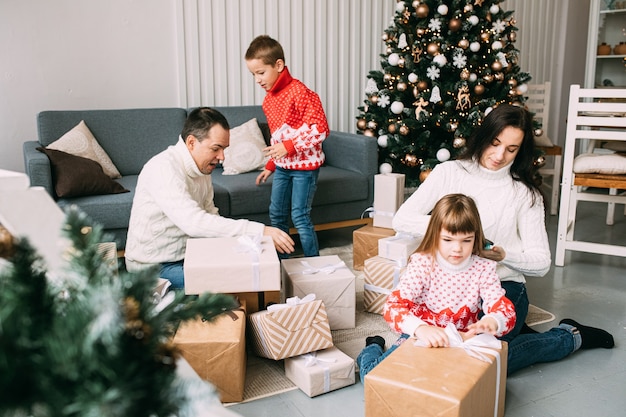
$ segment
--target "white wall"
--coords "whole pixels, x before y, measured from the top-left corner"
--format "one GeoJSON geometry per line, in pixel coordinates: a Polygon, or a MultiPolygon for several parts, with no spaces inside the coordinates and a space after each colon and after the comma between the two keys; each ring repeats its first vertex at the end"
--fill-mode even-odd
{"type": "MultiPolygon", "coordinates": [[[[36,139],[36,114],[42,110],[253,104],[260,104],[263,95],[250,79],[238,78],[243,68],[243,54],[250,40],[243,37],[236,43],[223,39],[235,32],[252,35],[268,33],[283,42],[293,74],[320,93],[328,110],[331,128],[354,131],[356,107],[362,103],[367,71],[380,68],[377,55],[382,49],[381,35],[395,7],[393,0],[44,0],[0,0],[0,169],[23,171],[22,142],[36,139]],[[317,39],[316,47],[309,53],[297,49],[311,37],[317,39]],[[342,71],[347,74],[342,84],[327,74],[342,71]],[[277,10],[288,10],[288,18],[277,18],[277,10]],[[339,102],[329,96],[339,90],[339,102]],[[223,79],[206,75],[224,73],[223,79]],[[326,30],[337,35],[325,36],[326,30]]],[[[551,54],[548,72],[563,82],[559,94],[563,99],[569,84],[584,80],[584,56],[589,0],[507,0],[503,5],[522,16],[527,8],[548,7],[559,20],[552,25],[559,33],[551,34],[552,47],[563,52],[551,54]]],[[[521,39],[517,46],[525,54],[537,49],[546,60],[542,44],[525,44],[521,39]]],[[[528,26],[518,18],[518,26],[522,30],[528,26]]],[[[553,113],[552,120],[565,121],[553,113]]],[[[560,98],[553,96],[553,104],[560,98]]]]}

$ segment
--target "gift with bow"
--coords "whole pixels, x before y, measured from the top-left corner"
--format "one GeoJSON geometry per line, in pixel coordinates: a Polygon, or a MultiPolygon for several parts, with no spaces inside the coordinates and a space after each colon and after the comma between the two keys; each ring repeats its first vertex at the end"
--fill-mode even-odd
{"type": "Polygon", "coordinates": [[[364,261],[364,291],[363,298],[365,311],[383,315],[383,308],[388,296],[397,285],[406,268],[401,263],[379,256],[375,256],[364,261]]]}
{"type": "Polygon", "coordinates": [[[355,361],[336,347],[326,349],[297,356],[285,359],[284,363],[286,376],[308,396],[312,397],[354,384],[355,382],[355,361]]]}

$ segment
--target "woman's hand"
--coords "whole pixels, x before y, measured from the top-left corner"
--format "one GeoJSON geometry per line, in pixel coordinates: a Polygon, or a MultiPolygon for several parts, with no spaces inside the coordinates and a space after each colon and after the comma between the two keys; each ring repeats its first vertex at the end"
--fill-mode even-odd
{"type": "Polygon", "coordinates": [[[449,347],[449,340],[447,335],[444,329],[435,326],[423,324],[418,327],[415,331],[414,334],[418,339],[428,345],[427,347],[449,347]]]}
{"type": "Polygon", "coordinates": [[[492,249],[486,250],[485,249],[481,250],[479,255],[484,258],[485,258],[496,261],[496,262],[500,262],[505,258],[506,254],[505,250],[501,247],[497,246],[493,246],[492,249]]]}

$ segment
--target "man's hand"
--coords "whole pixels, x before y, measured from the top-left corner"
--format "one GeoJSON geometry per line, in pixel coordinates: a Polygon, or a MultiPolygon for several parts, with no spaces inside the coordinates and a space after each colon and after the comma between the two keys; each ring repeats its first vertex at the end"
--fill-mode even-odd
{"type": "Polygon", "coordinates": [[[439,327],[425,324],[421,325],[415,330],[414,335],[421,341],[428,345],[427,347],[449,347],[449,340],[447,335],[444,329],[439,327]]]}
{"type": "Polygon", "coordinates": [[[266,226],[263,231],[264,236],[268,236],[271,237],[276,248],[279,253],[286,254],[293,253],[295,249],[295,244],[292,238],[286,233],[279,229],[274,227],[266,226]]]}
{"type": "Polygon", "coordinates": [[[257,176],[256,181],[256,185],[260,185],[261,183],[265,183],[268,177],[269,178],[272,174],[273,172],[269,170],[265,169],[257,176]]]}
{"type": "Polygon", "coordinates": [[[496,262],[500,262],[505,258],[506,254],[505,250],[501,247],[497,246],[493,246],[492,249],[488,250],[482,250],[480,251],[480,255],[481,257],[496,261],[496,262]]]}

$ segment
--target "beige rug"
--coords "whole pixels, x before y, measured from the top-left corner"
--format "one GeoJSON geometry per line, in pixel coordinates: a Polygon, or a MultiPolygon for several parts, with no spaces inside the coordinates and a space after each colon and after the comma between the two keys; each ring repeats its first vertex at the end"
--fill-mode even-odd
{"type": "MultiPolygon", "coordinates": [[[[334,345],[355,360],[364,346],[366,337],[373,335],[380,335],[385,338],[387,346],[391,345],[397,339],[398,335],[392,332],[382,316],[363,311],[363,281],[364,275],[362,271],[355,271],[352,267],[352,244],[344,246],[320,250],[320,255],[338,255],[353,272],[356,277],[356,328],[332,331],[334,345]]],[[[275,361],[270,359],[260,358],[255,355],[249,350],[243,403],[289,391],[298,388],[285,376],[283,361],[275,361]]],[[[528,326],[533,326],[551,321],[555,318],[553,314],[531,304],[527,321],[528,326]]]]}

